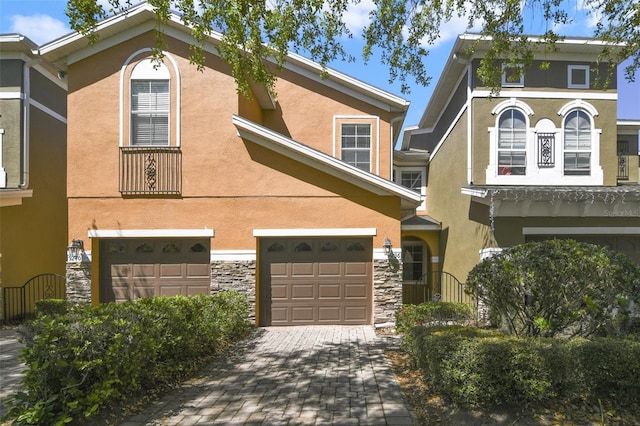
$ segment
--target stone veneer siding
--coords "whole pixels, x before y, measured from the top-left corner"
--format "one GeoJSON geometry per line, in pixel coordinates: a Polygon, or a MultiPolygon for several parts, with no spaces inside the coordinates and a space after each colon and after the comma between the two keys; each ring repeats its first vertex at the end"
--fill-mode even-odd
{"type": "Polygon", "coordinates": [[[402,264],[394,255],[390,255],[388,259],[380,260],[378,259],[374,260],[374,325],[391,323],[395,323],[395,312],[402,306],[402,275],[403,271],[402,264]]]}
{"type": "Polygon", "coordinates": [[[211,263],[211,293],[215,294],[221,291],[233,290],[246,295],[250,306],[250,320],[255,323],[256,301],[256,260],[248,261],[216,261],[211,263]]]}
{"type": "MultiPolygon", "coordinates": [[[[395,322],[395,312],[402,306],[402,263],[394,257],[388,259],[380,260],[374,260],[374,324],[383,324],[395,322]]],[[[215,294],[221,291],[234,290],[246,295],[250,305],[250,319],[255,322],[256,292],[256,261],[217,261],[211,263],[211,294],[215,294]]],[[[67,284],[67,300],[74,302],[91,302],[91,262],[86,260],[81,262],[68,262],[66,270],[67,284]]]]}
{"type": "Polygon", "coordinates": [[[67,262],[66,267],[66,296],[68,301],[78,303],[91,303],[91,268],[92,264],[88,259],[83,261],[73,262],[67,262]]]}

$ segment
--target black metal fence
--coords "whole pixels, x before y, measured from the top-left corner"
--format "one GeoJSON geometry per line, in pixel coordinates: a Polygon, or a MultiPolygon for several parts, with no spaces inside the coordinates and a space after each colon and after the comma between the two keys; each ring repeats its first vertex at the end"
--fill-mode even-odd
{"type": "Polygon", "coordinates": [[[22,320],[35,314],[35,302],[44,299],[65,299],[66,291],[66,277],[56,274],[41,274],[31,278],[23,285],[19,287],[3,287],[3,305],[4,321],[11,321],[22,320]]]}
{"type": "Polygon", "coordinates": [[[179,147],[120,147],[120,192],[124,195],[181,195],[182,172],[181,151],[179,147]]]}
{"type": "Polygon", "coordinates": [[[459,281],[456,277],[449,273],[444,271],[434,271],[425,274],[419,279],[414,282],[407,282],[403,283],[403,303],[408,304],[418,304],[429,301],[438,301],[455,302],[469,304],[474,310],[477,306],[475,297],[465,292],[465,284],[459,281]]]}

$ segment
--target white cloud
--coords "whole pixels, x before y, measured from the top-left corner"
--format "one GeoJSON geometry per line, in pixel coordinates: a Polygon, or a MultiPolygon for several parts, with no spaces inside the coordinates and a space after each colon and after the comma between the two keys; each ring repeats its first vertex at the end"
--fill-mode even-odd
{"type": "Polygon", "coordinates": [[[26,36],[37,44],[41,44],[55,39],[70,32],[70,30],[65,23],[50,16],[42,14],[29,15],[31,16],[19,15],[15,15],[11,16],[11,31],[17,33],[21,34],[26,36]]]}
{"type": "Polygon", "coordinates": [[[343,16],[344,23],[352,34],[359,35],[362,33],[362,29],[370,22],[370,13],[376,7],[372,0],[364,0],[357,4],[350,3],[346,11],[343,16]]]}

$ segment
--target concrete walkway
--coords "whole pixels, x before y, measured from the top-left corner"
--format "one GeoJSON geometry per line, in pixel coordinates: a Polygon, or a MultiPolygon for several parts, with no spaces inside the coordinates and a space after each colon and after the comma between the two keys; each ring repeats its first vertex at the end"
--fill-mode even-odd
{"type": "Polygon", "coordinates": [[[200,377],[187,383],[122,424],[128,426],[151,425],[191,425],[195,424],[256,425],[413,425],[412,417],[398,383],[383,353],[384,340],[376,336],[372,327],[340,326],[262,327],[236,351],[225,359],[216,361],[203,371],[200,377]]]}
{"type": "Polygon", "coordinates": [[[26,367],[19,359],[20,351],[23,346],[18,339],[18,332],[14,329],[0,329],[0,418],[7,412],[8,408],[5,403],[5,399],[11,394],[19,390],[20,384],[22,377],[22,372],[26,367]]]}

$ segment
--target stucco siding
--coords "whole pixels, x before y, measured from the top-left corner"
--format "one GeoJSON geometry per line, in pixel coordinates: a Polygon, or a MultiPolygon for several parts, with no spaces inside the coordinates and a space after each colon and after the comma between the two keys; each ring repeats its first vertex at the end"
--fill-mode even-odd
{"type": "Polygon", "coordinates": [[[467,185],[467,112],[465,112],[458,121],[454,129],[430,163],[429,168],[429,185],[427,189],[428,209],[428,215],[441,222],[442,228],[439,247],[441,270],[452,274],[462,281],[466,280],[466,276],[469,270],[478,262],[479,258],[473,255],[487,244],[489,239],[489,227],[485,224],[470,222],[470,197],[461,194],[461,188],[467,185]]]}

